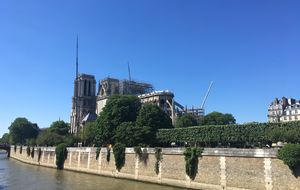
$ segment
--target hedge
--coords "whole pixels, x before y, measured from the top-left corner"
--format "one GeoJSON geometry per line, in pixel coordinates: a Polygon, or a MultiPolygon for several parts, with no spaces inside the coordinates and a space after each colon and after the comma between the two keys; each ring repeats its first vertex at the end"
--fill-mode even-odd
{"type": "Polygon", "coordinates": [[[262,146],[276,142],[280,141],[292,143],[300,143],[300,122],[288,122],[286,123],[261,123],[255,124],[233,125],[207,126],[200,126],[184,128],[162,129],[158,130],[157,134],[157,138],[160,143],[170,143],[174,142],[179,143],[194,143],[198,144],[202,146],[228,146],[237,147],[258,146],[262,146]]]}

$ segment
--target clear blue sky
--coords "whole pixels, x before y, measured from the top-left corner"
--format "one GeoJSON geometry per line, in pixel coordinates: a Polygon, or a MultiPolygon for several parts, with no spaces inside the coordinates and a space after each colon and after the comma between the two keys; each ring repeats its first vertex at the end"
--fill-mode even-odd
{"type": "Polygon", "coordinates": [[[60,118],[69,122],[75,72],[75,57],[76,35],[79,34],[79,52],[80,72],[96,75],[97,81],[107,76],[127,79],[127,61],[131,66],[132,78],[152,83],[157,90],[169,89],[174,92],[177,101],[186,106],[199,106],[210,81],[215,82],[205,107],[207,112],[216,111],[232,113],[239,123],[254,121],[267,121],[267,107],[274,98],[284,96],[300,99],[299,76],[300,62],[300,1],[273,0],[269,1],[255,0],[218,1],[156,0],[147,1],[135,0],[105,1],[97,0],[81,1],[77,0],[63,1],[29,1],[0,0],[0,135],[8,131],[8,127],[16,117],[27,117],[30,121],[35,122],[41,127],[48,127],[51,122],[60,118]]]}

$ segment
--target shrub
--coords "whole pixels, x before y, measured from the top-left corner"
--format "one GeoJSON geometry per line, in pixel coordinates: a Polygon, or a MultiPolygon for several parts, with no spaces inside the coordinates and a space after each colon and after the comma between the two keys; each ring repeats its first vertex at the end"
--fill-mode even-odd
{"type": "Polygon", "coordinates": [[[55,150],[56,156],[56,161],[57,169],[63,169],[64,165],[64,161],[66,160],[67,156],[67,144],[63,143],[62,143],[58,145],[57,145],[55,150]]]}
{"type": "Polygon", "coordinates": [[[142,150],[140,146],[136,146],[135,148],[134,146],[134,150],[139,159],[139,161],[143,161],[146,166],[148,160],[149,154],[147,153],[147,149],[145,148],[142,150]]]}
{"type": "Polygon", "coordinates": [[[201,156],[202,152],[203,152],[203,148],[193,147],[194,148],[188,147],[184,152],[185,160],[186,164],[185,165],[186,174],[193,180],[194,180],[196,175],[198,171],[198,157],[201,156]]]}
{"type": "Polygon", "coordinates": [[[125,163],[125,145],[120,143],[118,143],[114,145],[113,149],[113,153],[115,158],[115,162],[116,168],[119,172],[124,165],[125,163]]]}
{"type": "Polygon", "coordinates": [[[110,160],[110,149],[111,148],[107,147],[107,152],[106,159],[108,163],[110,160]]]}
{"type": "Polygon", "coordinates": [[[33,146],[31,149],[31,158],[34,158],[34,152],[35,154],[34,150],[35,151],[33,146]]]}
{"type": "Polygon", "coordinates": [[[30,155],[30,147],[28,145],[26,149],[27,154],[28,158],[30,155]]]}
{"type": "Polygon", "coordinates": [[[42,153],[41,148],[38,148],[38,162],[40,162],[41,155],[42,153]]]}
{"type": "Polygon", "coordinates": [[[140,146],[136,146],[135,148],[134,146],[134,151],[136,154],[136,156],[137,154],[140,159],[142,155],[142,150],[140,146]]]}
{"type": "Polygon", "coordinates": [[[98,160],[101,149],[100,147],[97,147],[96,152],[96,160],[98,160]]]}
{"type": "Polygon", "coordinates": [[[162,149],[157,147],[155,149],[155,156],[156,160],[155,165],[155,170],[156,174],[159,174],[160,171],[159,170],[160,163],[162,159],[162,154],[161,156],[162,149]]]}
{"type": "Polygon", "coordinates": [[[288,144],[286,145],[278,151],[278,158],[281,159],[292,171],[294,175],[296,169],[297,168],[300,166],[300,145],[298,144],[288,144]]]}

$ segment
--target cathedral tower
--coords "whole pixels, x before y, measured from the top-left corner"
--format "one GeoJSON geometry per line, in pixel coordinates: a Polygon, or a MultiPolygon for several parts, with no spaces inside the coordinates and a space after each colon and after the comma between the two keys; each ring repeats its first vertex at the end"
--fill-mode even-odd
{"type": "Polygon", "coordinates": [[[77,37],[76,52],[76,77],[74,81],[74,95],[72,99],[72,108],[71,119],[71,133],[75,133],[76,134],[80,131],[80,127],[84,118],[85,117],[89,114],[95,114],[96,104],[96,81],[94,76],[92,75],[83,74],[79,74],[78,69],[78,39],[77,37]]]}

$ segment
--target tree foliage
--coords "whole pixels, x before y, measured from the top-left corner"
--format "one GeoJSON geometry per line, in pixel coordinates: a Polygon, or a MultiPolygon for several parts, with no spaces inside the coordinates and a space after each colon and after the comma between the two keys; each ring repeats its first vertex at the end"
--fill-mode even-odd
{"type": "Polygon", "coordinates": [[[115,129],[116,131],[117,126],[124,122],[135,122],[138,112],[141,106],[140,100],[135,96],[129,95],[114,95],[109,98],[106,105],[100,115],[97,119],[97,129],[95,139],[95,141],[98,146],[101,145],[110,144],[114,143],[115,129]]]}
{"type": "Polygon", "coordinates": [[[158,173],[159,175],[160,169],[161,160],[163,159],[162,156],[162,149],[158,147],[156,147],[155,150],[155,157],[156,159],[155,163],[155,167],[154,169],[157,175],[158,173]]]}
{"type": "Polygon", "coordinates": [[[31,154],[31,158],[34,158],[35,151],[33,146],[31,149],[30,156],[31,154]]]}
{"type": "Polygon", "coordinates": [[[185,159],[186,163],[185,165],[186,173],[192,180],[194,180],[196,175],[198,171],[198,157],[201,156],[202,152],[203,152],[203,148],[195,147],[188,147],[184,152],[185,159]]]}
{"type": "Polygon", "coordinates": [[[64,139],[64,137],[56,133],[53,133],[48,130],[44,130],[46,131],[41,132],[38,137],[36,141],[37,144],[41,146],[55,146],[61,143],[63,143],[64,139]]]}
{"type": "Polygon", "coordinates": [[[36,140],[36,144],[40,145],[41,146],[55,146],[62,143],[66,143],[68,146],[72,146],[75,142],[77,140],[76,137],[69,134],[69,125],[66,123],[62,121],[54,121],[49,128],[42,131],[41,131],[36,140]]]}
{"type": "Polygon", "coordinates": [[[161,108],[156,105],[152,104],[146,104],[142,106],[141,110],[140,110],[136,120],[136,125],[142,127],[146,126],[150,127],[154,130],[165,128],[172,128],[172,122],[170,118],[161,108]]]}
{"type": "Polygon", "coordinates": [[[197,125],[197,121],[195,117],[191,114],[186,114],[181,116],[177,119],[176,123],[176,127],[179,128],[186,127],[195,126],[197,125]]]}
{"type": "Polygon", "coordinates": [[[136,145],[145,143],[144,140],[146,134],[147,136],[147,132],[146,128],[144,128],[136,126],[135,125],[133,122],[123,122],[125,123],[121,123],[117,128],[115,134],[115,139],[117,143],[121,143],[127,146],[127,147],[131,147],[136,146],[136,145]]]}
{"type": "Polygon", "coordinates": [[[300,166],[300,145],[298,144],[288,144],[279,150],[278,154],[278,158],[282,160],[283,160],[284,163],[289,166],[289,167],[295,174],[295,170],[300,166]]]}
{"type": "Polygon", "coordinates": [[[62,143],[58,145],[57,145],[55,150],[56,156],[56,161],[57,169],[63,169],[64,165],[64,161],[66,160],[67,156],[67,144],[63,143],[62,143]]]}
{"type": "Polygon", "coordinates": [[[229,113],[224,114],[219,112],[211,112],[205,116],[202,124],[205,125],[222,125],[235,124],[236,121],[232,114],[227,114],[229,113]]]}
{"type": "Polygon", "coordinates": [[[96,150],[96,160],[98,160],[100,154],[101,148],[102,147],[97,147],[96,150]]]}
{"type": "Polygon", "coordinates": [[[158,141],[162,143],[169,143],[173,142],[184,143],[186,142],[191,143],[196,143],[202,146],[217,146],[244,147],[261,146],[271,144],[271,142],[275,142],[280,141],[292,143],[300,143],[300,122],[289,122],[287,123],[266,123],[243,125],[237,125],[201,126],[184,128],[166,129],[160,129],[157,134],[158,141]]]}
{"type": "Polygon", "coordinates": [[[145,104],[140,110],[136,120],[136,126],[142,128],[143,128],[143,132],[144,134],[142,140],[143,140],[143,144],[151,145],[155,145],[157,142],[156,138],[156,134],[158,129],[167,128],[172,128],[172,122],[170,118],[161,108],[156,105],[150,104],[145,104]]]}
{"type": "Polygon", "coordinates": [[[30,155],[30,146],[27,146],[26,151],[28,158],[30,155]]]}
{"type": "Polygon", "coordinates": [[[70,128],[69,124],[64,122],[65,121],[59,120],[57,121],[55,121],[50,125],[49,130],[51,133],[56,133],[56,134],[64,136],[68,134],[70,129],[70,128]]]}
{"type": "Polygon", "coordinates": [[[95,141],[95,137],[96,133],[95,133],[97,129],[96,121],[92,121],[94,122],[88,122],[81,128],[80,132],[81,140],[83,141],[84,145],[85,146],[89,146],[93,145],[94,141],[95,141]]]}
{"type": "Polygon", "coordinates": [[[9,128],[10,139],[12,144],[23,144],[25,143],[27,139],[34,138],[36,138],[38,134],[39,130],[38,126],[37,125],[30,122],[25,118],[16,118],[12,123],[9,128]]]}
{"type": "Polygon", "coordinates": [[[10,142],[10,137],[9,133],[4,133],[0,140],[0,143],[3,144],[9,144],[10,143],[9,140],[10,142]]]}
{"type": "Polygon", "coordinates": [[[120,171],[123,166],[124,166],[125,162],[125,145],[120,143],[116,143],[113,148],[113,152],[115,160],[115,165],[117,170],[120,171]]]}
{"type": "Polygon", "coordinates": [[[40,146],[38,149],[38,162],[40,162],[40,160],[42,153],[40,146]]]}

